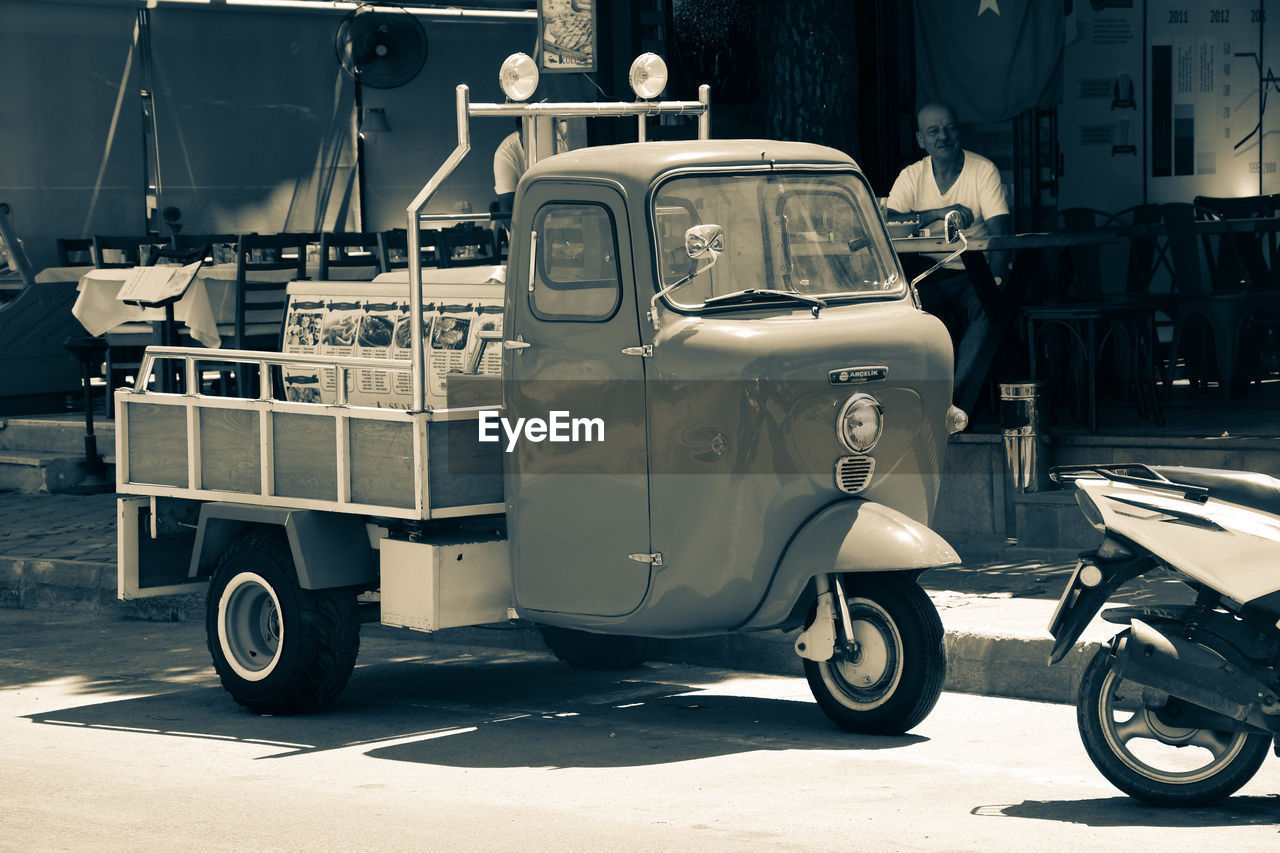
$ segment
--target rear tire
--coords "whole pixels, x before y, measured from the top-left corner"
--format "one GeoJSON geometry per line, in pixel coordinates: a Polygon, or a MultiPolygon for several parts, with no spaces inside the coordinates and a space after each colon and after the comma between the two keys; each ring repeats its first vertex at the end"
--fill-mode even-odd
{"type": "Polygon", "coordinates": [[[543,625],[539,629],[548,648],[558,659],[574,667],[595,670],[611,670],[631,668],[641,665],[647,658],[648,644],[645,638],[631,636],[598,634],[579,630],[543,625]]]}
{"type": "Polygon", "coordinates": [[[359,647],[359,622],[354,589],[304,590],[298,585],[291,552],[281,532],[273,529],[255,531],[238,539],[223,556],[215,570],[209,592],[206,632],[214,667],[225,689],[240,703],[255,713],[280,715],[312,712],[330,703],[342,692],[353,670],[359,647]]]}
{"type": "Polygon", "coordinates": [[[807,680],[818,705],[832,721],[848,731],[866,734],[891,735],[902,734],[919,724],[931,711],[940,695],[946,671],[942,626],[934,604],[914,580],[897,574],[845,576],[844,585],[855,637],[860,647],[860,658],[851,661],[839,647],[830,661],[803,661],[807,680]]]}
{"type": "Polygon", "coordinates": [[[1180,728],[1161,721],[1147,704],[1149,698],[1159,702],[1162,696],[1112,673],[1110,649],[1104,647],[1095,655],[1085,670],[1078,694],[1077,722],[1085,749],[1098,770],[1117,788],[1140,801],[1159,806],[1206,806],[1230,796],[1253,777],[1265,759],[1271,743],[1271,736],[1257,733],[1180,728]]]}

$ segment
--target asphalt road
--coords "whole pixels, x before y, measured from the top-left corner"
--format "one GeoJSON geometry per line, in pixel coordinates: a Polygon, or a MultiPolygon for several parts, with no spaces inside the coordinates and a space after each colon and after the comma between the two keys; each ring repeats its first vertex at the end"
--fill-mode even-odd
{"type": "Polygon", "coordinates": [[[1280,759],[1271,758],[1248,788],[1219,808],[1172,811],[1139,806],[1107,785],[1079,746],[1072,707],[947,693],[915,733],[894,739],[839,733],[818,711],[803,680],[666,664],[609,674],[576,672],[542,654],[440,645],[384,628],[366,628],[359,667],[341,701],[328,713],[302,718],[259,718],[240,710],[215,681],[199,624],[128,622],[45,611],[0,610],[0,849],[29,850],[555,850],[1088,850],[1183,849],[1275,850],[1280,843],[1280,759]]]}

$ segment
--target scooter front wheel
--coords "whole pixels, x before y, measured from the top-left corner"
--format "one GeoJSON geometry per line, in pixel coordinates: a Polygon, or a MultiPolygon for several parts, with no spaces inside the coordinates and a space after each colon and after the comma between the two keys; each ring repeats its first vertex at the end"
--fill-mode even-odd
{"type": "Polygon", "coordinates": [[[867,734],[902,734],[920,723],[936,704],[946,675],[942,625],[933,603],[913,579],[896,574],[845,576],[846,599],[858,652],[851,654],[839,648],[829,661],[804,660],[806,677],[817,703],[830,719],[845,730],[867,734]]]}
{"type": "Polygon", "coordinates": [[[1086,752],[1099,771],[1120,790],[1141,801],[1160,806],[1204,806],[1230,796],[1253,777],[1266,757],[1271,741],[1268,735],[1231,730],[1183,727],[1174,724],[1181,710],[1177,699],[1124,679],[1112,671],[1110,650],[1104,647],[1096,654],[1084,672],[1077,700],[1077,721],[1086,752]]]}

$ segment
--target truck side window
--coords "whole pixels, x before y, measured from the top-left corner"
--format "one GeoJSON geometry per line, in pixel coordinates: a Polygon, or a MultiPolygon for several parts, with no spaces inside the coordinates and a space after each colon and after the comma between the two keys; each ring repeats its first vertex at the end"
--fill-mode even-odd
{"type": "Polygon", "coordinates": [[[536,266],[532,274],[534,287],[530,297],[533,314],[543,320],[590,322],[608,320],[616,311],[622,299],[615,224],[607,206],[590,203],[552,203],[542,207],[535,216],[533,224],[538,244],[536,266]]]}

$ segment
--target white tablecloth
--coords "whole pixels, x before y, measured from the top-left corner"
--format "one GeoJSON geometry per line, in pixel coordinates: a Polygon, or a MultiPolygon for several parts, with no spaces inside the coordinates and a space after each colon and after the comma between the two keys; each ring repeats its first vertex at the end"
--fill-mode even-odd
{"type": "MultiPolygon", "coordinates": [[[[236,264],[219,264],[202,268],[184,296],[174,304],[175,321],[185,324],[193,339],[208,347],[217,348],[222,343],[217,324],[234,323],[236,264]]],[[[164,321],[165,313],[163,308],[146,308],[122,302],[115,297],[131,270],[125,269],[92,269],[80,278],[79,295],[72,309],[73,314],[91,335],[101,335],[128,323],[164,321]]],[[[294,280],[293,270],[253,272],[252,281],[287,282],[294,280]]]]}
{"type": "Polygon", "coordinates": [[[46,268],[37,273],[34,279],[36,283],[69,282],[67,281],[77,282],[87,273],[95,268],[91,265],[78,265],[63,267],[52,267],[46,268]]]}

